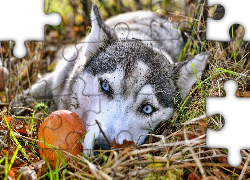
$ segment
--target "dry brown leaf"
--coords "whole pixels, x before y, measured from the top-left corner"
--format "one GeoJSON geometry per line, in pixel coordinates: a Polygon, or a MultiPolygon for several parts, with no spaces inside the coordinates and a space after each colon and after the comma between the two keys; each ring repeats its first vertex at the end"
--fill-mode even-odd
{"type": "Polygon", "coordinates": [[[241,97],[250,97],[250,91],[240,92],[239,89],[236,93],[236,96],[241,97]]]}
{"type": "MultiPolygon", "coordinates": [[[[20,157],[16,156],[14,161],[12,165],[12,167],[17,167],[21,166],[25,164],[25,160],[24,162],[20,157]]],[[[14,153],[12,152],[7,152],[8,156],[8,159],[10,162],[13,157],[14,153]]]]}
{"type": "Polygon", "coordinates": [[[21,167],[23,168],[19,169],[18,174],[19,175],[22,173],[21,179],[19,180],[24,180],[28,179],[33,180],[40,178],[43,175],[48,171],[48,168],[44,160],[39,160],[41,161],[36,161],[38,162],[33,163],[29,166],[21,167]]]}
{"type": "Polygon", "coordinates": [[[191,126],[192,130],[193,131],[200,134],[205,134],[206,133],[207,125],[206,123],[202,121],[198,121],[197,124],[195,124],[191,126]]]}
{"type": "Polygon", "coordinates": [[[196,173],[191,173],[190,175],[189,173],[188,180],[199,180],[200,179],[197,175],[196,173]]]}
{"type": "Polygon", "coordinates": [[[217,161],[219,163],[221,163],[228,164],[227,157],[221,156],[216,157],[212,158],[217,161]]]}
{"type": "Polygon", "coordinates": [[[8,176],[10,176],[13,180],[15,176],[15,173],[12,169],[12,167],[8,172],[8,176]]]}
{"type": "Polygon", "coordinates": [[[245,91],[247,92],[243,92],[242,95],[242,96],[246,97],[250,97],[250,91],[245,91]]]}
{"type": "Polygon", "coordinates": [[[211,177],[206,177],[205,180],[218,180],[218,178],[214,176],[209,176],[211,177]]]}
{"type": "Polygon", "coordinates": [[[33,169],[34,168],[37,174],[37,178],[39,178],[43,175],[48,171],[48,167],[45,162],[44,160],[41,160],[37,162],[30,165],[33,169]]]}
{"type": "Polygon", "coordinates": [[[28,136],[28,134],[27,129],[26,131],[27,126],[20,126],[22,127],[18,126],[15,126],[15,129],[19,134],[24,136],[28,136]],[[19,129],[19,127],[20,127],[20,128],[19,129]]]}
{"type": "MultiPolygon", "coordinates": [[[[12,116],[5,115],[6,122],[7,120],[8,124],[10,124],[13,118],[12,117],[12,116]]],[[[2,119],[3,121],[4,119],[4,118],[2,119]]]]}
{"type": "Polygon", "coordinates": [[[114,138],[113,143],[113,147],[114,149],[119,148],[125,148],[129,147],[132,148],[136,148],[136,146],[134,142],[135,141],[128,141],[125,139],[124,139],[122,144],[118,144],[114,138]]]}
{"type": "Polygon", "coordinates": [[[217,168],[214,168],[213,171],[214,173],[218,179],[219,180],[230,180],[226,175],[217,168]]]}
{"type": "Polygon", "coordinates": [[[18,172],[18,174],[21,174],[22,172],[22,175],[20,179],[21,180],[28,180],[26,179],[33,180],[37,180],[37,175],[34,169],[33,171],[30,167],[26,166],[24,167],[22,167],[18,172]]]}

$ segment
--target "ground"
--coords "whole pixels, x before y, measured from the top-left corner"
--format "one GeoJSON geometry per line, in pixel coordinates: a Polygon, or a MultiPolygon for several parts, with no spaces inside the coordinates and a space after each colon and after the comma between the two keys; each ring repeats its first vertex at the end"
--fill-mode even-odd
{"type": "MultiPolygon", "coordinates": [[[[13,116],[13,112],[9,111],[8,106],[11,100],[18,94],[32,85],[45,73],[53,70],[55,66],[53,59],[56,55],[56,51],[62,46],[57,43],[37,42],[26,42],[28,53],[23,59],[16,59],[13,55],[13,42],[1,42],[1,56],[4,66],[11,70],[11,78],[6,81],[4,90],[1,95],[0,143],[1,147],[0,156],[0,178],[6,178],[19,179],[21,170],[26,178],[32,174],[49,179],[98,179],[102,178],[107,179],[134,179],[138,178],[151,179],[196,179],[208,177],[212,179],[236,179],[243,174],[245,179],[250,177],[247,161],[248,150],[242,150],[244,158],[240,166],[233,168],[227,164],[227,149],[219,149],[205,148],[205,133],[207,127],[218,130],[222,128],[224,123],[223,117],[219,115],[212,116],[208,118],[205,115],[205,99],[209,96],[226,96],[222,84],[229,79],[235,79],[239,85],[237,95],[249,97],[250,85],[248,80],[250,64],[248,52],[249,50],[248,43],[242,41],[242,31],[241,26],[236,25],[232,27],[231,34],[232,42],[203,41],[206,28],[206,15],[200,15],[202,9],[191,0],[185,6],[185,12],[180,9],[178,4],[174,4],[167,10],[172,10],[170,15],[174,21],[187,20],[193,25],[184,34],[187,42],[179,59],[183,60],[204,51],[211,51],[211,56],[201,80],[195,85],[189,95],[178,105],[173,117],[167,121],[160,124],[157,130],[153,131],[145,144],[137,148],[122,148],[114,147],[107,156],[103,150],[96,158],[91,158],[80,155],[73,157],[72,161],[53,170],[46,166],[46,162],[41,159],[37,146],[38,139],[37,134],[41,123],[47,115],[47,104],[37,103],[27,106],[21,107],[18,115],[13,116]],[[247,169],[243,168],[247,164],[247,169]]],[[[70,39],[76,42],[88,33],[90,26],[85,7],[87,1],[73,1],[64,7],[56,5],[60,2],[47,0],[44,12],[59,11],[63,15],[64,21],[60,27],[46,26],[47,41],[56,41],[60,40],[66,42],[70,39]],[[74,17],[75,21],[67,20],[74,17]]],[[[130,4],[126,1],[113,1],[106,3],[99,1],[100,6],[102,2],[101,14],[106,18],[122,12],[143,8],[150,8],[150,4],[144,3],[130,4]]],[[[165,8],[171,1],[163,1],[165,8]]],[[[207,6],[203,6],[203,11],[209,10],[207,6]]]]}

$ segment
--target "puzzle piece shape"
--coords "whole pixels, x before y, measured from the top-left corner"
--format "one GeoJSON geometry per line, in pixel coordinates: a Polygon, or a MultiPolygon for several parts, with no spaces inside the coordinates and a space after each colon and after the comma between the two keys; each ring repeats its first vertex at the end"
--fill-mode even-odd
{"type": "Polygon", "coordinates": [[[250,147],[244,138],[244,137],[248,137],[249,127],[250,123],[249,122],[249,115],[250,99],[246,98],[236,97],[235,94],[237,90],[237,84],[235,80],[230,80],[224,83],[224,87],[226,92],[226,97],[206,97],[206,113],[207,117],[218,113],[222,114],[226,121],[224,127],[219,132],[208,129],[207,131],[206,146],[210,147],[221,148],[228,148],[228,161],[230,165],[235,167],[241,164],[242,158],[240,152],[241,149],[245,149],[250,147]],[[237,131],[237,133],[234,132],[237,131]]]}
{"type": "Polygon", "coordinates": [[[230,41],[230,37],[228,35],[229,30],[232,25],[238,23],[236,24],[241,24],[245,29],[245,35],[243,39],[245,41],[249,41],[250,39],[250,25],[248,22],[248,17],[245,13],[249,11],[247,5],[248,1],[246,0],[241,0],[236,3],[235,1],[217,0],[209,0],[208,2],[208,6],[211,6],[215,4],[219,4],[223,6],[225,9],[225,13],[224,17],[220,20],[214,20],[210,18],[207,19],[207,28],[206,39],[209,40],[226,41],[230,41]]]}
{"type": "Polygon", "coordinates": [[[29,0],[25,0],[21,1],[17,0],[9,0],[7,1],[2,1],[0,8],[1,16],[2,17],[14,12],[17,16],[8,16],[8,18],[2,18],[2,23],[5,25],[1,29],[0,33],[0,37],[1,41],[5,41],[10,40],[15,41],[14,55],[19,58],[24,57],[26,53],[26,49],[23,43],[28,40],[40,40],[40,41],[44,40],[44,24],[53,24],[57,25],[61,22],[59,13],[54,13],[49,15],[45,15],[43,7],[44,7],[44,1],[42,0],[37,1],[29,0]],[[18,31],[20,33],[15,33],[14,31],[18,31]]]}

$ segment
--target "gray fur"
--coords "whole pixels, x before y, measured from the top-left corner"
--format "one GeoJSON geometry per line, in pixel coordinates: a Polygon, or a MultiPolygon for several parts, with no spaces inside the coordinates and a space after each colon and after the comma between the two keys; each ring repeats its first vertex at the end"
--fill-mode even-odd
{"type": "Polygon", "coordinates": [[[84,140],[85,154],[87,155],[94,154],[92,150],[87,151],[99,144],[107,144],[98,127],[95,123],[96,118],[100,123],[102,128],[111,143],[115,137],[119,144],[125,139],[132,140],[141,144],[145,141],[145,136],[140,136],[149,133],[148,128],[154,128],[162,121],[167,120],[172,116],[174,109],[174,101],[177,95],[181,91],[183,98],[187,95],[196,81],[196,78],[193,72],[193,67],[190,62],[192,60],[194,66],[198,77],[200,78],[205,66],[209,53],[203,53],[181,63],[176,63],[184,43],[179,30],[173,27],[173,24],[162,17],[160,17],[151,12],[141,11],[120,15],[107,20],[107,24],[104,23],[100,16],[96,5],[93,5],[91,14],[92,22],[92,29],[90,33],[83,42],[78,44],[79,50],[77,55],[73,53],[75,51],[68,50],[67,57],[67,61],[63,59],[59,62],[54,72],[45,76],[41,82],[47,82],[34,84],[31,90],[33,97],[44,96],[53,99],[53,106],[51,106],[51,111],[59,109],[68,109],[77,113],[82,119],[86,125],[88,132],[84,140]],[[149,106],[153,109],[152,113],[146,114],[144,108],[149,106]],[[104,91],[102,87],[103,82],[107,83],[110,91],[104,91]],[[94,136],[97,140],[92,144],[94,136]]]}

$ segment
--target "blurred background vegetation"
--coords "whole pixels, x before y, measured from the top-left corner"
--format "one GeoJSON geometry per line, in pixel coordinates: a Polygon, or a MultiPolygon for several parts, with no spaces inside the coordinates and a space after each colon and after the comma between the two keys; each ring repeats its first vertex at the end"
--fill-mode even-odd
{"type": "Polygon", "coordinates": [[[75,42],[80,39],[86,35],[91,25],[90,16],[91,5],[94,3],[100,8],[98,8],[103,19],[105,20],[108,18],[121,13],[129,12],[139,10],[151,10],[164,15],[168,16],[168,11],[177,14],[175,15],[189,16],[193,8],[197,6],[198,0],[162,0],[160,1],[148,0],[88,0],[45,0],[45,13],[50,13],[57,12],[61,14],[62,18],[62,23],[58,26],[46,26],[46,41],[55,41],[57,40],[69,42],[75,42]]]}

